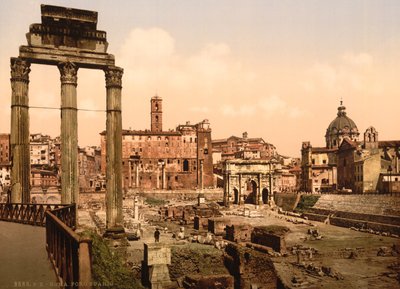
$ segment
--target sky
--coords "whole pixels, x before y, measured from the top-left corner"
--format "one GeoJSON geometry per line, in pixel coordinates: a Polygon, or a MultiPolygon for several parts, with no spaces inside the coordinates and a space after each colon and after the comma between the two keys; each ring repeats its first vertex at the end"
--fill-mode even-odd
{"type": "MultiPolygon", "coordinates": [[[[324,136],[329,123],[335,118],[340,99],[344,102],[348,116],[354,120],[361,134],[371,125],[377,129],[380,140],[400,139],[399,129],[400,85],[400,1],[315,0],[293,1],[187,0],[67,1],[1,0],[0,5],[0,132],[9,133],[11,92],[10,79],[10,57],[18,57],[18,46],[27,44],[25,36],[31,23],[40,23],[40,3],[98,11],[98,30],[107,31],[108,53],[115,55],[116,65],[124,69],[122,97],[123,129],[150,129],[150,98],[156,94],[163,98],[163,127],[165,131],[187,122],[196,123],[208,118],[211,124],[213,139],[226,138],[232,135],[239,136],[246,131],[250,137],[261,137],[267,142],[274,144],[281,155],[300,157],[301,142],[310,140],[313,146],[325,146],[324,136]]],[[[30,106],[60,107],[60,86],[59,73],[56,67],[32,64],[29,91],[30,106]]],[[[78,109],[105,109],[105,88],[104,71],[78,69],[78,109]]],[[[100,132],[105,129],[105,113],[80,111],[78,115],[79,146],[100,145],[100,132]]],[[[60,135],[60,110],[31,109],[30,110],[30,132],[40,132],[54,136],[60,135]]]]}

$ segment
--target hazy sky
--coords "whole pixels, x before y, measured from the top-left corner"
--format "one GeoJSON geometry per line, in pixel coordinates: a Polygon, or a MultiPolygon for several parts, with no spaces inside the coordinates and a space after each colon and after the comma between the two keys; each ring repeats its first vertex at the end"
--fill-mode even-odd
{"type": "MultiPolygon", "coordinates": [[[[377,128],[380,140],[399,139],[400,75],[400,1],[318,1],[267,1],[202,0],[116,1],[101,1],[53,1],[44,3],[98,11],[98,29],[106,31],[109,44],[108,52],[115,55],[117,65],[124,68],[123,85],[123,128],[150,129],[150,98],[157,92],[163,99],[164,129],[174,128],[188,120],[195,123],[207,118],[211,122],[213,138],[224,138],[247,131],[250,137],[260,137],[276,146],[280,154],[299,156],[302,141],[311,141],[314,146],[323,146],[326,128],[336,116],[339,99],[343,98],[348,114],[355,122],[362,134],[370,124],[377,128]]],[[[18,45],[26,45],[25,35],[31,23],[40,23],[40,5],[44,1],[2,0],[0,4],[0,95],[1,99],[0,120],[0,132],[9,132],[11,95],[9,58],[18,56],[18,45]]],[[[32,64],[30,76],[30,105],[60,107],[60,82],[57,67],[32,64]]],[[[78,73],[78,106],[82,108],[105,109],[105,84],[103,71],[80,69],[78,73]]],[[[105,113],[79,112],[79,145],[100,145],[99,132],[105,129],[105,113]]],[[[41,132],[55,136],[60,132],[60,111],[31,109],[31,132],[41,132]]]]}

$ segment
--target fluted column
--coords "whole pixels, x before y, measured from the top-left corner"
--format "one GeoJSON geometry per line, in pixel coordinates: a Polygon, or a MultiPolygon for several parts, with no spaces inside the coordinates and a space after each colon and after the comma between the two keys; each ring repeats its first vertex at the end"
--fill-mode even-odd
{"type": "Polygon", "coordinates": [[[107,181],[106,204],[106,234],[115,234],[124,232],[123,226],[122,203],[122,127],[121,104],[121,94],[123,69],[118,67],[110,67],[105,70],[105,73],[107,94],[106,96],[107,100],[106,135],[106,158],[107,162],[106,177],[107,181]]]}
{"type": "Polygon", "coordinates": [[[77,75],[78,67],[73,63],[69,62],[59,63],[58,67],[60,72],[61,88],[61,202],[64,204],[78,203],[79,192],[78,179],[78,163],[77,159],[78,151],[77,111],[77,75]]]}
{"type": "Polygon", "coordinates": [[[11,103],[11,132],[10,136],[11,158],[12,162],[11,173],[12,190],[11,195],[11,202],[18,203],[22,202],[26,203],[30,203],[30,168],[29,117],[29,100],[28,93],[29,81],[30,63],[27,62],[18,58],[11,58],[11,86],[12,90],[11,103]]]}

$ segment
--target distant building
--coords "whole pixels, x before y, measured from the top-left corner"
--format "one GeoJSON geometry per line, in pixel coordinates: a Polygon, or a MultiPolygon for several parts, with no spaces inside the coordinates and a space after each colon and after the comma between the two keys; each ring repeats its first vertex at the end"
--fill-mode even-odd
{"type": "MultiPolygon", "coordinates": [[[[183,125],[178,125],[176,129],[167,131],[163,130],[162,98],[158,96],[151,97],[151,130],[123,130],[122,135],[123,183],[124,189],[134,188],[149,189],[197,189],[210,187],[214,186],[212,155],[211,130],[209,120],[204,120],[196,124],[191,124],[187,122],[183,125]]],[[[102,173],[106,173],[106,159],[105,132],[101,132],[101,153],[102,159],[101,163],[102,173]]]]}
{"type": "Polygon", "coordinates": [[[370,192],[400,192],[400,140],[388,141],[378,141],[378,133],[374,127],[370,127],[365,131],[363,141],[357,141],[360,134],[356,125],[346,114],[345,108],[342,103],[338,108],[337,116],[329,125],[325,135],[326,147],[312,147],[310,142],[303,142],[302,147],[302,161],[301,165],[302,173],[302,181],[301,186],[302,190],[314,192],[329,192],[335,190],[342,192],[369,193],[370,192]]]}
{"type": "Polygon", "coordinates": [[[329,125],[326,131],[325,137],[326,145],[325,147],[314,147],[308,142],[303,142],[301,152],[302,158],[301,162],[302,176],[302,185],[300,189],[311,192],[328,192],[336,190],[337,180],[337,151],[342,142],[346,139],[354,141],[357,141],[359,134],[358,129],[354,121],[347,116],[345,107],[341,101],[340,105],[338,108],[337,116],[329,125]]]}
{"type": "Polygon", "coordinates": [[[101,155],[101,151],[100,147],[86,147],[84,148],[79,148],[78,159],[79,184],[80,190],[94,190],[101,185],[98,184],[98,174],[100,173],[101,155]]]}
{"type": "Polygon", "coordinates": [[[10,134],[1,133],[0,136],[0,192],[1,192],[7,187],[11,185],[10,178],[11,170],[10,166],[11,162],[10,153],[10,134]]]}
{"type": "Polygon", "coordinates": [[[223,161],[233,159],[243,159],[247,160],[254,159],[270,159],[277,156],[276,150],[275,146],[271,144],[266,142],[261,138],[249,138],[247,132],[244,132],[241,138],[236,136],[232,136],[226,139],[217,139],[212,141],[214,162],[215,164],[219,161],[223,161]]]}
{"type": "Polygon", "coordinates": [[[400,140],[394,141],[378,141],[378,133],[374,127],[369,127],[364,134],[364,140],[359,142],[346,139],[341,144],[338,151],[338,188],[351,191],[357,193],[383,192],[388,193],[400,192],[400,140]]]}

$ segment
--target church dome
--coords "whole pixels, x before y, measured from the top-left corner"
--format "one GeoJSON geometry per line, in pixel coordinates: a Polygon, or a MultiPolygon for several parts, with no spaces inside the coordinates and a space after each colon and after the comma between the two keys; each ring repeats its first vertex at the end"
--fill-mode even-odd
{"type": "Polygon", "coordinates": [[[326,139],[326,146],[329,148],[338,148],[344,138],[349,138],[350,140],[357,141],[359,134],[358,128],[353,120],[346,115],[346,108],[341,101],[340,105],[338,109],[337,117],[331,122],[327,129],[325,137],[326,139]]]}

